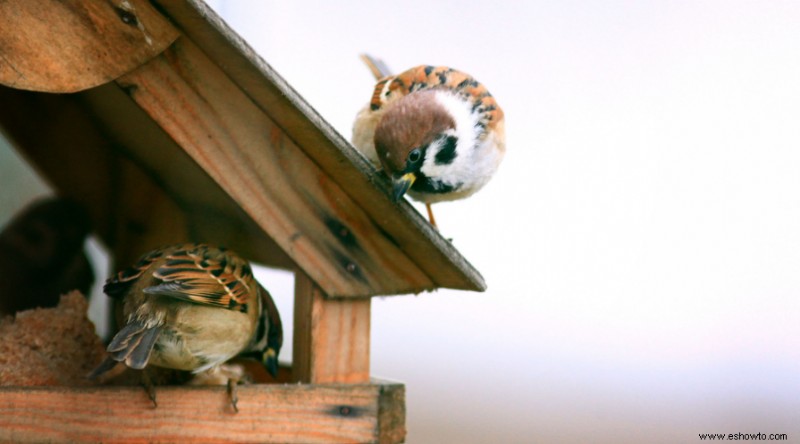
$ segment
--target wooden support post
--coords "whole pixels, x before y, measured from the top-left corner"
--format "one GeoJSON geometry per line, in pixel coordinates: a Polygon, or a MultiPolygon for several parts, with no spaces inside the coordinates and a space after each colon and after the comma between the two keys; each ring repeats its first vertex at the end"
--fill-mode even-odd
{"type": "Polygon", "coordinates": [[[360,383],[369,381],[370,317],[371,298],[330,300],[306,274],[296,270],[295,287],[293,365],[293,378],[294,382],[313,383],[360,383]]]}

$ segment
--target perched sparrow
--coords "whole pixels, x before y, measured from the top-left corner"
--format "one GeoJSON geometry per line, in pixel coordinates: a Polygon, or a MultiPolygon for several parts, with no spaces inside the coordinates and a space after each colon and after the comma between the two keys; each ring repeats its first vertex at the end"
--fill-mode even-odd
{"type": "Polygon", "coordinates": [[[371,101],[358,114],[354,124],[352,141],[356,148],[376,165],[383,168],[393,181],[394,197],[398,201],[406,192],[413,198],[426,204],[431,222],[435,226],[430,204],[437,202],[460,199],[470,196],[484,186],[496,171],[505,153],[504,114],[494,98],[483,85],[467,74],[447,67],[419,66],[395,76],[384,77],[376,84],[371,101]]]}
{"type": "MultiPolygon", "coordinates": [[[[256,355],[273,376],[277,375],[278,365],[277,357],[282,343],[282,326],[278,311],[270,295],[254,278],[249,263],[231,251],[202,244],[183,244],[155,250],[143,256],[134,266],[119,273],[105,284],[104,290],[110,297],[123,298],[123,311],[128,321],[107,346],[110,355],[89,377],[95,377],[111,369],[119,362],[124,362],[129,368],[142,369],[147,365],[190,371],[208,380],[218,380],[225,369],[223,363],[238,355],[256,355]]],[[[228,375],[227,380],[232,403],[236,410],[235,386],[239,375],[228,375]]]]}
{"type": "Polygon", "coordinates": [[[33,203],[13,218],[0,234],[0,315],[9,314],[36,307],[53,307],[57,305],[61,295],[76,289],[87,295],[94,281],[94,274],[90,263],[84,251],[85,240],[90,231],[90,218],[85,208],[72,200],[61,198],[46,198],[33,203]]]}

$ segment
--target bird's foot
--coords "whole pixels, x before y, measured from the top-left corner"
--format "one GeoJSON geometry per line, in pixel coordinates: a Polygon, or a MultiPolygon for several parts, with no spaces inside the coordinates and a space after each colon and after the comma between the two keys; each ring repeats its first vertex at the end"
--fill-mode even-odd
{"type": "Polygon", "coordinates": [[[158,407],[156,396],[155,386],[153,383],[151,378],[146,369],[142,371],[142,384],[144,389],[153,405],[153,409],[158,407]]]}
{"type": "Polygon", "coordinates": [[[190,382],[191,385],[227,385],[227,391],[231,405],[235,413],[239,413],[238,404],[238,394],[236,386],[241,382],[246,381],[246,373],[243,365],[237,364],[232,364],[228,363],[213,367],[207,371],[197,374],[190,382]]]}

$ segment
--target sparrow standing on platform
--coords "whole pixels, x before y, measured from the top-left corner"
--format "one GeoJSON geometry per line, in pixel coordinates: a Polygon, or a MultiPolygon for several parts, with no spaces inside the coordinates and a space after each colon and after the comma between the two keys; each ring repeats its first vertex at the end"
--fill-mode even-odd
{"type": "Polygon", "coordinates": [[[467,74],[444,66],[435,67],[422,65],[397,75],[384,77],[376,84],[371,101],[359,113],[354,124],[352,141],[356,148],[377,166],[382,167],[393,181],[394,197],[397,201],[406,193],[413,198],[426,204],[431,223],[436,226],[430,207],[432,203],[466,198],[484,186],[496,171],[505,153],[504,114],[494,98],[483,85],[467,74]]]}
{"type": "MultiPolygon", "coordinates": [[[[123,310],[127,323],[112,340],[107,349],[110,355],[89,377],[99,376],[123,361],[129,368],[142,369],[149,364],[160,367],[190,371],[211,379],[227,380],[232,405],[237,412],[235,388],[239,375],[233,372],[226,374],[225,362],[240,354],[257,354],[263,364],[272,375],[276,376],[278,368],[277,358],[282,342],[282,325],[278,311],[269,293],[255,280],[250,265],[242,258],[230,251],[202,244],[184,244],[156,250],[146,254],[134,266],[119,273],[105,284],[104,291],[111,297],[123,299],[123,310]]],[[[154,401],[154,392],[148,391],[154,401]]]]}

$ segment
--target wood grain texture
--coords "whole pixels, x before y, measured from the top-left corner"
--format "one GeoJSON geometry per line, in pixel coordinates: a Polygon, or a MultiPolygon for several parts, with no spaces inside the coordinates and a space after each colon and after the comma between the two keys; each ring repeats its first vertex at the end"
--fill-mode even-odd
{"type": "Polygon", "coordinates": [[[368,381],[370,372],[370,333],[371,299],[329,299],[303,272],[295,272],[294,334],[293,353],[293,378],[294,382],[313,383],[358,383],[368,381]]]}
{"type": "MultiPolygon", "coordinates": [[[[244,91],[252,102],[273,120],[321,169],[329,174],[369,216],[434,282],[436,286],[482,291],[487,287],[481,274],[407,202],[393,203],[390,198],[391,184],[312,108],[308,103],[209,8],[200,0],[154,0],[186,37],[202,48],[205,54],[220,67],[229,78],[244,91]]],[[[365,84],[364,94],[368,95],[373,87],[365,84]]]]}
{"type": "Polygon", "coordinates": [[[285,385],[279,384],[238,386],[239,413],[233,413],[224,387],[157,387],[158,407],[154,409],[141,387],[53,388],[0,388],[0,442],[106,442],[110,443],[163,442],[198,442],[343,443],[402,442],[405,436],[404,390],[402,385],[377,381],[368,384],[348,385],[285,385]]]}
{"type": "Polygon", "coordinates": [[[436,285],[391,240],[328,174],[323,171],[254,104],[238,87],[189,40],[179,39],[165,53],[118,80],[120,85],[259,225],[330,297],[361,297],[432,289],[436,285]]]}
{"type": "Polygon", "coordinates": [[[176,39],[179,33],[145,0],[7,0],[0,2],[0,83],[19,89],[53,92],[72,92],[86,89],[112,80],[160,53],[176,39]]]}

